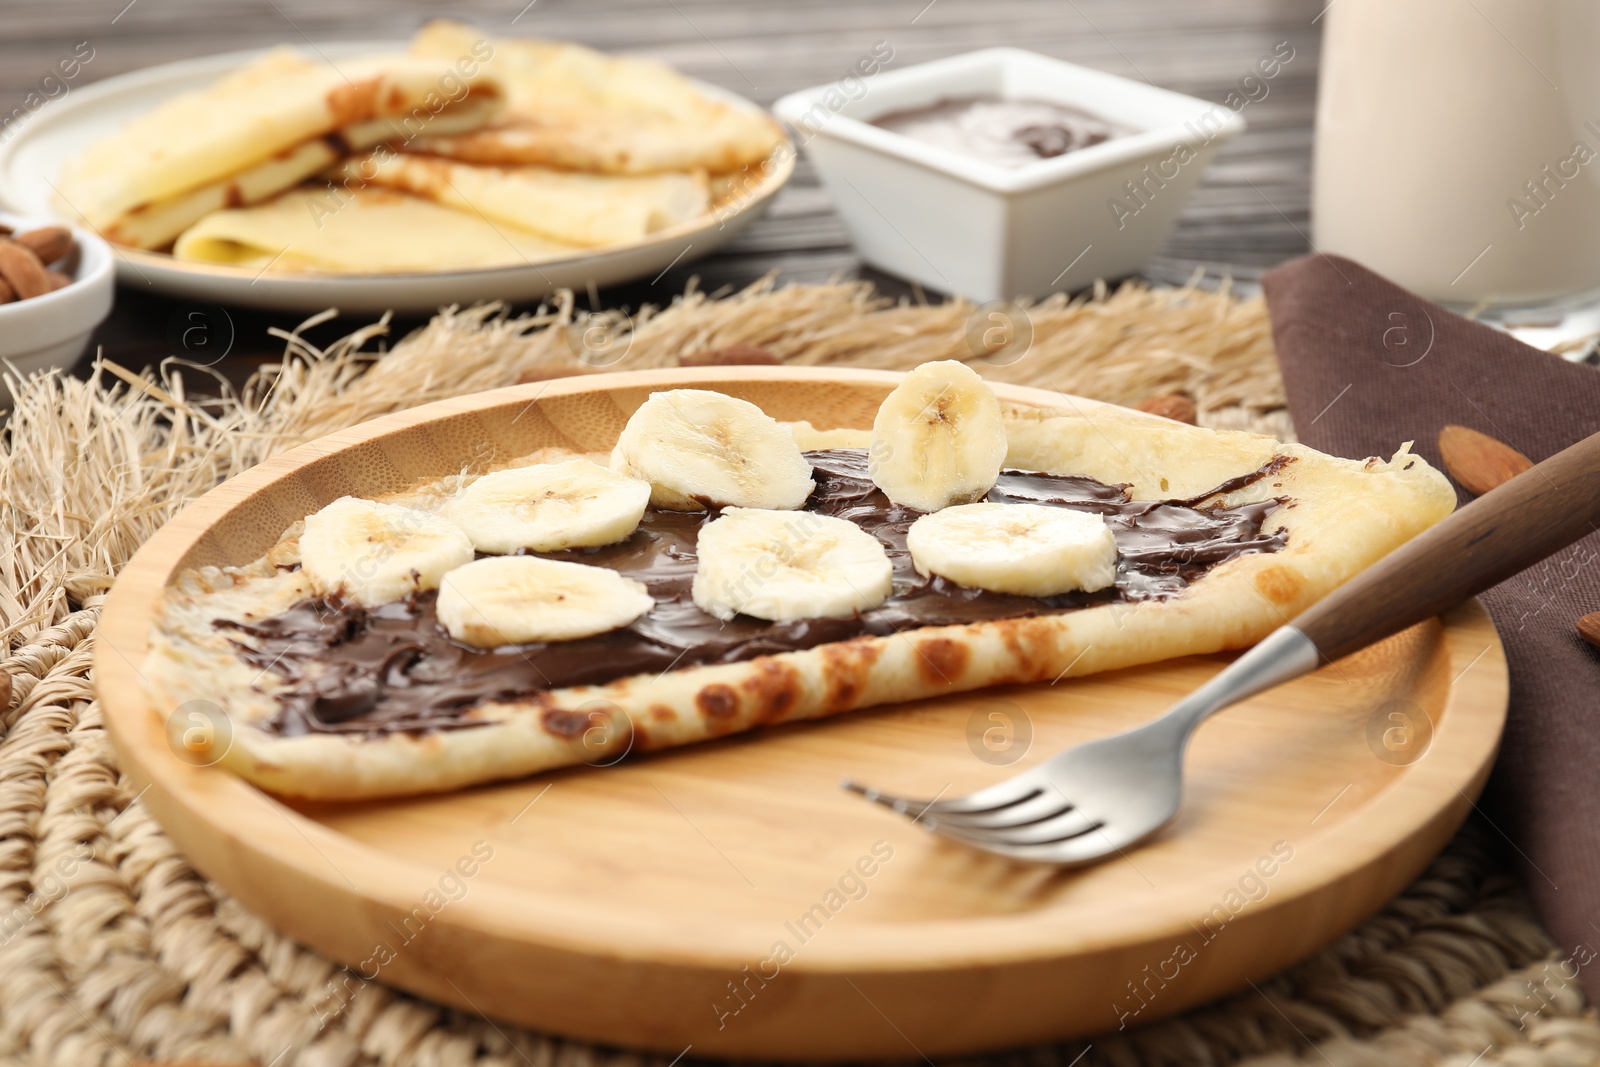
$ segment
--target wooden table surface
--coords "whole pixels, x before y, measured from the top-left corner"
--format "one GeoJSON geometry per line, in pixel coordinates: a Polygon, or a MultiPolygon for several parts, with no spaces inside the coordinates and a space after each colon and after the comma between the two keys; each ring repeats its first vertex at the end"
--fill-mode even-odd
{"type": "MultiPolygon", "coordinates": [[[[86,41],[94,50],[74,86],[157,63],[284,42],[403,39],[429,18],[444,13],[476,23],[489,33],[534,35],[579,41],[606,50],[644,53],[767,105],[791,91],[835,79],[879,40],[893,47],[892,69],[991,45],[1019,46],[1220,103],[1284,41],[1294,56],[1270,82],[1248,84],[1247,132],[1223,148],[1186,205],[1176,230],[1145,273],[1154,282],[1181,284],[1198,268],[1247,283],[1267,267],[1308,250],[1308,182],[1322,0],[790,0],[740,4],[723,0],[469,0],[448,5],[418,0],[5,0],[0,6],[0,119],[12,113],[56,63],[86,41]]],[[[668,303],[696,275],[704,289],[744,285],[775,269],[781,280],[817,282],[836,276],[871,278],[890,294],[907,292],[905,285],[862,266],[812,169],[803,158],[791,183],[780,193],[767,216],[713,257],[671,269],[654,284],[639,283],[600,292],[604,306],[668,303]]],[[[181,301],[121,289],[114,313],[95,335],[106,355],[131,366],[152,364],[175,351],[170,335],[186,310],[181,301]]],[[[235,378],[282,352],[267,327],[293,327],[302,316],[227,309],[235,342],[222,368],[235,378]]],[[[309,335],[327,341],[371,320],[346,314],[309,335]]]]}

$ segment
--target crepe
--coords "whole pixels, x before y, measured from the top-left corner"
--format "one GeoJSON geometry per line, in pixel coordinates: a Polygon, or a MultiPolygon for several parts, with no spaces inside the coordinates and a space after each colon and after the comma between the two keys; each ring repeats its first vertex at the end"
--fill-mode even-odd
{"type": "Polygon", "coordinates": [[[397,192],[377,189],[348,190],[319,183],[292,190],[258,206],[214,212],[186,231],[177,242],[173,254],[180,259],[246,268],[355,274],[414,273],[484,269],[536,263],[582,252],[579,248],[397,192]]]}
{"type": "MultiPolygon", "coordinates": [[[[610,56],[573,44],[538,39],[492,39],[493,55],[484,67],[504,82],[508,96],[507,110],[493,127],[466,135],[421,137],[408,148],[470,162],[501,165],[534,164],[611,174],[643,174],[700,169],[722,173],[764,160],[785,138],[777,123],[762,112],[709,98],[683,76],[666,65],[636,57],[610,56]]],[[[455,56],[479,37],[478,31],[458,23],[439,21],[425,26],[412,42],[412,54],[431,57],[455,56]]]]}
{"type": "MultiPolygon", "coordinates": [[[[273,792],[302,798],[347,799],[442,791],[583,762],[592,764],[753,728],[996,685],[1030,683],[1247,646],[1451,511],[1455,495],[1443,475],[1403,449],[1391,460],[1347,461],[1257,435],[1215,432],[1099,408],[1090,416],[1009,410],[1009,466],[1090,476],[1109,485],[1126,484],[1134,500],[1182,499],[1204,493],[1252,471],[1268,473],[1242,488],[1225,489],[1217,499],[1229,505],[1272,502],[1260,532],[1282,531],[1287,537],[1276,551],[1237,555],[1206,573],[1173,598],[1103,604],[1057,613],[907,629],[887,637],[863,636],[804,649],[541,691],[467,707],[455,727],[419,731],[285,734],[270,729],[283,683],[272,671],[245,663],[233,641],[249,646],[250,636],[214,627],[216,619],[264,619],[308,598],[309,585],[298,570],[297,523],[262,560],[239,569],[187,572],[170,588],[158,612],[144,669],[152,707],[163,713],[192,699],[220,704],[234,726],[220,765],[273,792]]],[[[389,499],[436,510],[464,484],[455,476],[389,499]]],[[[792,431],[803,448],[865,446],[866,432],[832,431],[824,438],[802,423],[792,431]]],[[[549,462],[563,456],[546,452],[524,462],[549,462]]]]}
{"type": "Polygon", "coordinates": [[[379,150],[364,158],[347,162],[342,169],[344,178],[372,186],[395,189],[429,199],[445,206],[530,231],[560,242],[593,247],[632,242],[705,213],[709,206],[708,182],[704,172],[636,176],[580,174],[537,166],[491,167],[379,150]]]}
{"type": "Polygon", "coordinates": [[[353,150],[410,138],[424,131],[449,133],[476,128],[493,117],[504,103],[500,84],[483,70],[468,41],[461,52],[439,57],[375,56],[330,62],[281,49],[268,53],[202,91],[176,96],[93,144],[64,167],[56,191],[64,207],[115,243],[142,248],[161,248],[210,211],[259,202],[314,175],[353,150]]]}

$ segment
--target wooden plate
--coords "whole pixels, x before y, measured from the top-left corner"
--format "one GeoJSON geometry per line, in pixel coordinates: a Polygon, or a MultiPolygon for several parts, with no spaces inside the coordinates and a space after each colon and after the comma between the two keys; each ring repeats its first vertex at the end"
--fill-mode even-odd
{"type": "MultiPolygon", "coordinates": [[[[563,288],[580,290],[658,276],[672,265],[696,261],[732,239],[763,214],[794,170],[796,153],[791,144],[746,186],[701,216],[628,243],[578,251],[554,259],[484,269],[362,275],[267,271],[182,260],[165,253],[117,247],[116,270],[123,285],[192,300],[311,313],[334,305],[347,313],[395,311],[431,312],[442,305],[496,299],[531,302],[563,288]]],[[[182,60],[118,75],[72,90],[0,142],[0,203],[40,218],[61,215],[55,186],[62,167],[95,141],[176,95],[201,90],[262,54],[259,49],[182,60]]],[[[405,41],[291,43],[302,55],[330,62],[373,53],[405,54],[410,46],[405,41]]],[[[758,105],[727,90],[691,79],[701,93],[740,109],[760,111],[758,105]]]]}
{"type": "MultiPolygon", "coordinates": [[[[242,563],[260,555],[288,524],[343,493],[381,493],[542,445],[609,446],[627,416],[653,389],[689,383],[749,398],[779,418],[864,427],[896,374],[773,367],[639,372],[545,382],[436,403],[332,435],[266,463],[212,491],[163,529],[122,573],[98,627],[95,669],[105,715],[124,763],[154,814],[200,870],[281,929],[376,980],[495,1018],[589,1040],[679,1054],[780,1059],[911,1059],[1021,1045],[1148,1022],[1271,975],[1359,923],[1410,882],[1455,830],[1487,776],[1503,720],[1508,686],[1501,646],[1483,609],[1474,602],[1217,717],[1193,741],[1184,811],[1154,843],[1092,868],[1070,872],[1016,865],[944,842],[837,788],[845,775],[916,795],[973,790],[1073,744],[1145,721],[1224,666],[1227,656],[1191,658],[1059,684],[1004,689],[889,707],[454,795],[351,805],[286,805],[225,773],[184,763],[165,740],[168,708],[148,706],[139,686],[152,601],[177,571],[202,564],[242,563]]],[[[354,977],[328,989],[327,1012],[360,999],[364,981],[354,977]]],[[[1059,394],[997,386],[1004,400],[1058,407],[1059,394]]]]}

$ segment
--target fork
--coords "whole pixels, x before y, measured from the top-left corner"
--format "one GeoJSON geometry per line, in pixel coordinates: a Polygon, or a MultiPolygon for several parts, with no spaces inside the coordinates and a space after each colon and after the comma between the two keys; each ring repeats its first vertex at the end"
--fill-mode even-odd
{"type": "Polygon", "coordinates": [[[844,787],[904,815],[937,834],[1014,859],[1066,866],[1089,864],[1147,840],[1175,816],[1181,802],[1183,757],[1193,730],[1214,713],[1425,620],[1485,590],[1597,530],[1600,519],[1600,434],[1593,435],[1505,482],[1394,551],[1275,631],[1159,718],[1131,730],[1070,748],[1036,767],[961,798],[921,800],[895,796],[847,779],[844,787]]]}

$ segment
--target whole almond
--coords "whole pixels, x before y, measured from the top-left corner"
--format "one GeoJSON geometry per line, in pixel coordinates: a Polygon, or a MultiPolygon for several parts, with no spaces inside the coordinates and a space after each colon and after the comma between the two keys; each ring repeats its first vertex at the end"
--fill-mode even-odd
{"type": "Polygon", "coordinates": [[[1138,405],[1138,410],[1191,425],[1197,424],[1197,406],[1186,396],[1174,393],[1155,396],[1144,401],[1138,405]]]}
{"type": "Polygon", "coordinates": [[[51,286],[43,265],[31,250],[9,239],[0,240],[0,275],[17,294],[18,299],[29,299],[51,291],[51,286]]]}
{"type": "Polygon", "coordinates": [[[1448,474],[1463,488],[1475,495],[1483,495],[1533,466],[1532,461],[1515,449],[1493,437],[1467,427],[1451,424],[1444,427],[1438,436],[1438,446],[1448,474]]]}
{"type": "Polygon", "coordinates": [[[9,710],[13,689],[12,677],[9,673],[0,670],[0,713],[9,710]]]}
{"type": "Polygon", "coordinates": [[[1576,625],[1578,632],[1583,639],[1593,647],[1600,648],[1600,612],[1592,612],[1579,618],[1576,625]]]}
{"type": "Polygon", "coordinates": [[[61,260],[53,264],[53,268],[76,278],[81,262],[82,254],[82,246],[74,240],[67,252],[61,260]]]}
{"type": "Polygon", "coordinates": [[[17,299],[16,293],[4,279],[0,277],[0,304],[5,304],[13,301],[17,299]]]}
{"type": "Polygon", "coordinates": [[[776,365],[781,363],[780,359],[764,347],[742,342],[737,342],[727,346],[705,352],[681,356],[678,365],[685,367],[748,365],[776,365]]]}
{"type": "Polygon", "coordinates": [[[15,235],[14,240],[33,251],[42,264],[51,264],[65,257],[73,245],[73,237],[70,230],[61,226],[45,226],[15,235]]]}
{"type": "Polygon", "coordinates": [[[72,283],[74,279],[69,275],[61,271],[52,269],[45,271],[49,279],[53,290],[58,290],[64,288],[72,283]]]}

